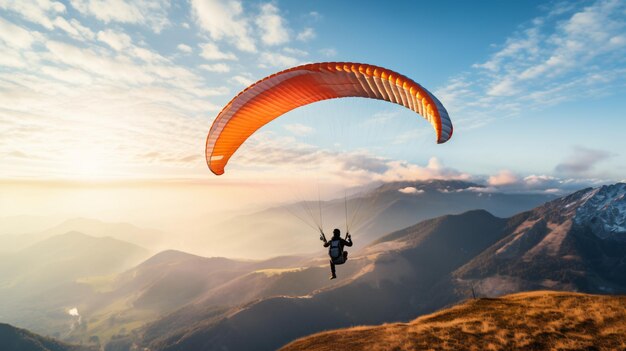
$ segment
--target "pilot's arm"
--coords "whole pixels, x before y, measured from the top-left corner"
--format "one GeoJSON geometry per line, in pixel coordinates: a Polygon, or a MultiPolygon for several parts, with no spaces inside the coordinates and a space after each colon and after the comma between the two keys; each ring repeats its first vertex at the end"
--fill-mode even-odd
{"type": "Polygon", "coordinates": [[[348,232],[347,239],[348,240],[343,240],[343,244],[346,246],[351,247],[353,244],[351,237],[351,236],[348,232]]]}
{"type": "Polygon", "coordinates": [[[330,242],[326,239],[325,235],[321,229],[320,230],[320,240],[324,242],[323,245],[324,247],[328,247],[330,244],[330,242]]]}

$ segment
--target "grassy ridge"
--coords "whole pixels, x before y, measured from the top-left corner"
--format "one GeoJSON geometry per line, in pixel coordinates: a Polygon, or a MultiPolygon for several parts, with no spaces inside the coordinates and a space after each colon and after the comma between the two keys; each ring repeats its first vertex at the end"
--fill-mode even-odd
{"type": "Polygon", "coordinates": [[[336,350],[340,345],[342,350],[538,350],[626,350],[626,296],[606,296],[559,292],[539,291],[509,295],[501,298],[471,300],[449,309],[421,317],[409,323],[397,323],[378,326],[356,327],[319,333],[295,341],[283,347],[282,351],[302,350],[323,351],[336,350]]]}

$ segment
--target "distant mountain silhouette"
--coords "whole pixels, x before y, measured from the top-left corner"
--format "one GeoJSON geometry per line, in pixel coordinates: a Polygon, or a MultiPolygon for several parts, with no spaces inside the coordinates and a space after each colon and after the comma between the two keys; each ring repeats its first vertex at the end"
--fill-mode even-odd
{"type": "Polygon", "coordinates": [[[428,181],[400,182],[386,183],[373,189],[359,192],[346,198],[341,198],[320,203],[313,201],[293,203],[245,215],[239,215],[221,222],[212,223],[211,231],[220,232],[227,237],[231,236],[246,240],[238,240],[206,243],[219,251],[221,255],[236,255],[248,257],[309,253],[317,241],[318,233],[303,223],[301,219],[313,223],[311,216],[317,217],[321,206],[325,228],[329,233],[334,227],[345,228],[347,206],[349,221],[354,218],[352,229],[357,239],[355,249],[362,248],[387,233],[405,228],[422,220],[449,214],[459,214],[470,210],[483,209],[497,216],[506,217],[530,209],[556,197],[551,194],[526,194],[487,192],[482,185],[462,181],[432,180],[428,181]],[[399,190],[414,188],[414,193],[404,193],[399,190]],[[288,246],[276,245],[276,242],[289,242],[288,246]]]}
{"type": "Polygon", "coordinates": [[[363,326],[324,332],[297,340],[283,347],[279,351],[292,351],[307,350],[314,351],[355,350],[424,350],[428,349],[453,351],[470,348],[480,350],[550,350],[559,349],[582,350],[622,350],[626,343],[626,296],[604,296],[545,291],[537,291],[506,296],[495,299],[486,298],[467,301],[457,306],[418,318],[408,323],[396,323],[377,326],[363,326]]]}
{"type": "Polygon", "coordinates": [[[51,237],[24,249],[14,254],[5,254],[0,256],[0,289],[7,286],[16,287],[23,285],[29,286],[34,283],[38,288],[42,286],[49,288],[55,285],[90,275],[102,275],[114,273],[139,262],[150,254],[147,250],[135,245],[108,237],[97,238],[78,232],[73,231],[51,237]]]}
{"type": "Polygon", "coordinates": [[[222,284],[248,271],[250,263],[222,258],[207,258],[172,250],[167,250],[152,257],[138,266],[119,275],[114,284],[114,294],[125,298],[129,295],[133,296],[132,303],[133,307],[141,309],[150,309],[164,313],[174,310],[193,300],[211,288],[222,284]]]}
{"type": "Polygon", "coordinates": [[[109,237],[138,245],[152,250],[161,248],[161,245],[165,238],[166,234],[160,230],[140,228],[129,223],[116,223],[106,222],[94,219],[84,218],[72,218],[45,230],[37,231],[26,233],[16,233],[0,235],[0,242],[3,242],[5,247],[0,252],[9,251],[17,251],[32,245],[48,238],[70,232],[80,232],[93,237],[109,237]]]}
{"type": "Polygon", "coordinates": [[[136,264],[149,255],[148,251],[138,246],[111,238],[96,238],[77,232],[70,232],[48,238],[16,253],[0,255],[0,301],[0,314],[3,320],[39,332],[50,333],[54,330],[67,330],[74,319],[67,314],[67,310],[85,302],[86,296],[93,299],[93,291],[86,286],[78,283],[79,279],[91,276],[102,276],[117,273],[136,264]]]}
{"type": "Polygon", "coordinates": [[[3,351],[95,351],[99,349],[95,347],[91,347],[72,345],[65,343],[59,341],[48,337],[44,337],[23,329],[17,328],[5,323],[0,323],[0,349],[3,351]]]}

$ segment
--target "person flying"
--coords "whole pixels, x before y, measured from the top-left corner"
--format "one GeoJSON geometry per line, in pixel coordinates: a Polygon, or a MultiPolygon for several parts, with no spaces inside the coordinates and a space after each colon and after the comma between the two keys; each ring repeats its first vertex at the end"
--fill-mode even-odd
{"type": "Polygon", "coordinates": [[[348,252],[343,250],[345,246],[350,247],[353,245],[350,233],[346,233],[346,239],[341,238],[341,234],[339,229],[333,229],[333,236],[330,241],[326,240],[324,233],[320,230],[321,234],[320,239],[324,242],[323,247],[329,247],[330,264],[331,272],[332,274],[330,278],[331,280],[337,278],[336,273],[336,265],[344,264],[348,258],[348,252]]]}

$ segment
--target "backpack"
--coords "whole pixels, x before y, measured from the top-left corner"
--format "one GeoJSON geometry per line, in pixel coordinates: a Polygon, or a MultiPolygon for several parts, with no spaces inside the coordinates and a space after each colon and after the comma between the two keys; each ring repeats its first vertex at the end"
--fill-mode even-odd
{"type": "Polygon", "coordinates": [[[329,256],[330,254],[331,259],[336,260],[342,257],[343,255],[341,244],[341,240],[331,240],[330,243],[329,256]]]}

